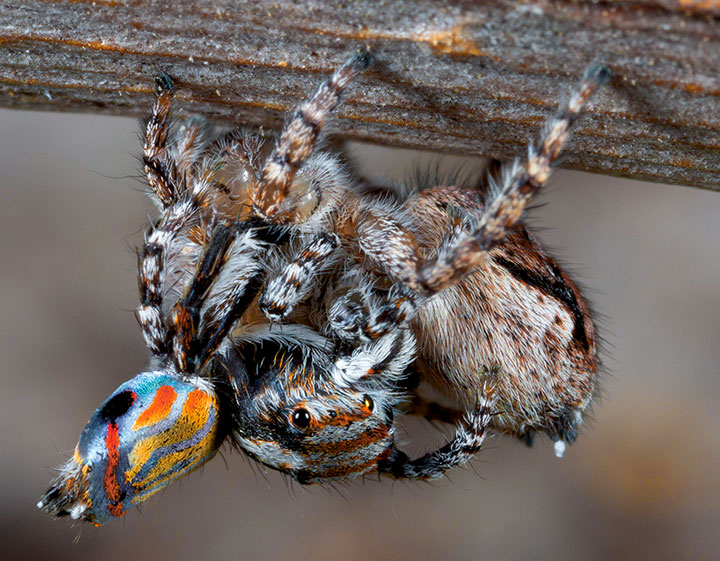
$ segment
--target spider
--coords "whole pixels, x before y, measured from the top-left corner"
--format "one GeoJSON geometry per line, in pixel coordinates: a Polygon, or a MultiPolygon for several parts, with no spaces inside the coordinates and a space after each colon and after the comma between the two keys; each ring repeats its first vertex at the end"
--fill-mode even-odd
{"type": "Polygon", "coordinates": [[[348,85],[370,65],[369,52],[355,54],[292,113],[273,147],[262,138],[232,132],[214,139],[208,126],[196,117],[172,130],[170,112],[173,84],[167,75],[158,76],[156,99],[146,129],[143,159],[147,178],[161,211],[139,252],[139,322],[152,359],[149,370],[120,386],[93,414],[70,458],[37,505],[53,516],[67,515],[101,525],[212,458],[227,437],[253,458],[304,483],[323,483],[375,472],[405,479],[433,479],[476,455],[491,428],[530,441],[537,431],[549,435],[560,453],[565,442],[572,443],[594,391],[597,369],[595,334],[588,307],[575,285],[519,221],[531,197],[545,184],[573,123],[596,88],[609,77],[605,67],[592,66],[531,150],[526,164],[515,163],[486,194],[458,186],[439,186],[400,196],[364,190],[345,170],[336,156],[315,149],[323,125],[348,85]],[[454,437],[444,446],[413,460],[395,446],[396,415],[407,411],[458,424],[454,437]],[[454,410],[424,401],[416,390],[417,380],[428,381],[459,405],[454,410]]]}

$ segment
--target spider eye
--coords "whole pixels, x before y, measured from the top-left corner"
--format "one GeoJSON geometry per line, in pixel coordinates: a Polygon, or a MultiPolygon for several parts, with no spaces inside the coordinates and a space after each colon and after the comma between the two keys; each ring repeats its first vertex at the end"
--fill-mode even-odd
{"type": "Polygon", "coordinates": [[[372,412],[374,408],[374,402],[370,396],[366,395],[363,398],[363,402],[364,406],[372,412]]]}
{"type": "Polygon", "coordinates": [[[309,413],[306,409],[302,408],[298,408],[293,411],[291,415],[291,423],[296,427],[300,429],[304,429],[308,427],[311,421],[311,417],[309,413]]]}

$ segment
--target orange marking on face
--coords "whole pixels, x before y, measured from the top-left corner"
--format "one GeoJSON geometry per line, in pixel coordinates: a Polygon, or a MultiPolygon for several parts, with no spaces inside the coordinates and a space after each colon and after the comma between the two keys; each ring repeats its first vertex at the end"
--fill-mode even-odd
{"type": "Polygon", "coordinates": [[[313,452],[319,452],[325,455],[348,453],[354,450],[367,448],[369,445],[389,437],[387,427],[380,427],[368,430],[362,433],[357,437],[353,439],[342,441],[321,443],[313,446],[313,452]]]}
{"type": "Polygon", "coordinates": [[[314,376],[314,370],[305,371],[307,369],[303,366],[301,373],[300,386],[304,391],[308,393],[313,393],[315,381],[314,376]]]}
{"type": "Polygon", "coordinates": [[[377,469],[377,464],[384,452],[380,456],[372,458],[365,462],[353,465],[343,465],[329,469],[321,473],[313,474],[313,478],[323,480],[327,479],[344,478],[352,474],[360,474],[377,469]]]}
{"type": "Polygon", "coordinates": [[[106,467],[104,481],[104,487],[109,503],[108,509],[111,515],[118,517],[124,514],[120,497],[120,491],[115,472],[118,464],[119,456],[119,437],[117,424],[111,422],[108,426],[108,430],[105,442],[108,453],[108,461],[106,467]]]}
{"type": "Polygon", "coordinates": [[[159,387],[154,399],[150,406],[142,412],[133,425],[132,430],[137,430],[143,427],[154,424],[164,419],[168,416],[177,397],[176,391],[169,385],[159,387]]]}

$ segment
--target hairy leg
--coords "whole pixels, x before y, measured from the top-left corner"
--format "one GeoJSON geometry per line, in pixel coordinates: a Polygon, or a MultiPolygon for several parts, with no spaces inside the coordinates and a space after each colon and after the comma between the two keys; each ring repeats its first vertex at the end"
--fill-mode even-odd
{"type": "Polygon", "coordinates": [[[494,410],[493,387],[485,383],[479,392],[475,408],[467,415],[466,424],[460,424],[453,439],[444,446],[419,458],[412,460],[403,452],[392,446],[387,458],[378,463],[378,472],[400,479],[431,480],[441,477],[446,471],[456,466],[464,464],[473,458],[481,448],[488,434],[494,410]]]}
{"type": "Polygon", "coordinates": [[[333,234],[321,233],[315,237],[287,264],[283,268],[277,275],[269,279],[265,289],[259,301],[259,306],[268,318],[274,321],[281,321],[288,317],[294,308],[308,296],[315,288],[319,273],[336,263],[333,256],[339,246],[339,239],[333,234]]]}
{"type": "Polygon", "coordinates": [[[607,69],[600,66],[591,66],[568,101],[548,123],[538,143],[530,148],[528,161],[523,164],[516,164],[490,196],[483,210],[469,228],[461,223],[440,248],[435,259],[423,260],[414,237],[392,215],[375,208],[361,214],[355,229],[359,244],[367,259],[382,265],[389,277],[408,289],[391,296],[388,303],[376,309],[359,309],[350,305],[348,299],[341,299],[333,306],[335,317],[343,320],[338,322],[339,334],[361,332],[367,338],[379,337],[388,330],[409,321],[426,298],[456,283],[483,261],[492,247],[506,236],[509,231],[521,218],[530,200],[548,180],[554,163],[557,159],[573,125],[590,96],[609,76],[607,69]],[[346,318],[354,318],[350,323],[346,318]]]}
{"type": "Polygon", "coordinates": [[[333,74],[330,79],[322,84],[311,98],[299,105],[284,128],[275,148],[264,164],[261,174],[260,184],[253,196],[253,210],[259,216],[271,222],[286,224],[296,221],[297,207],[303,204],[303,196],[295,197],[292,192],[294,179],[300,168],[313,152],[324,122],[328,115],[339,103],[343,92],[350,82],[369,66],[372,59],[370,54],[365,51],[355,55],[333,74]]]}
{"type": "Polygon", "coordinates": [[[418,272],[418,283],[425,295],[431,295],[456,282],[484,259],[487,252],[495,243],[504,238],[510,229],[519,221],[532,197],[545,185],[551,174],[553,164],[557,159],[569,135],[571,128],[594,91],[609,78],[609,71],[603,66],[591,66],[586,71],[580,83],[567,102],[547,124],[538,144],[530,148],[528,161],[521,165],[516,165],[512,173],[503,183],[496,195],[490,199],[478,223],[472,230],[459,237],[441,251],[437,259],[422,266],[418,272]]]}
{"type": "Polygon", "coordinates": [[[170,107],[174,91],[172,81],[169,76],[162,74],[156,77],[156,96],[151,115],[146,124],[143,162],[148,182],[150,186],[164,207],[168,207],[176,201],[178,193],[177,178],[177,171],[171,159],[167,157],[167,145],[170,107]]]}

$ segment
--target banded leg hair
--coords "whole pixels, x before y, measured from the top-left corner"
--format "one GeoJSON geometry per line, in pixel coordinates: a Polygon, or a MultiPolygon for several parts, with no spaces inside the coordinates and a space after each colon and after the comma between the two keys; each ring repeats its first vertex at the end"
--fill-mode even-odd
{"type": "Polygon", "coordinates": [[[315,191],[316,186],[309,182],[305,189],[293,184],[296,174],[312,154],[326,118],[339,103],[343,92],[350,82],[371,65],[372,58],[369,52],[363,51],[352,57],[325,82],[321,85],[311,98],[299,105],[283,129],[275,149],[265,162],[261,173],[259,187],[253,195],[253,210],[257,216],[277,224],[290,224],[299,222],[306,218],[305,213],[315,212],[322,199],[322,194],[315,191]]]}
{"type": "Polygon", "coordinates": [[[261,266],[256,256],[264,241],[275,241],[276,232],[256,219],[231,224],[223,217],[208,211],[208,199],[213,193],[212,170],[223,158],[221,151],[227,142],[208,148],[207,128],[202,120],[192,119],[184,124],[169,141],[169,115],[173,89],[171,79],[164,74],[156,78],[156,99],[146,127],[143,160],[149,183],[163,210],[159,221],[151,227],[139,257],[139,276],[140,305],[136,313],[146,342],[153,354],[162,360],[171,358],[177,372],[187,374],[202,369],[259,289],[261,266]],[[200,157],[208,158],[204,165],[200,165],[200,157]]]}
{"type": "MultiPolygon", "coordinates": [[[[440,248],[436,259],[424,261],[415,243],[393,244],[394,255],[372,254],[367,257],[378,263],[384,263],[387,274],[401,283],[402,287],[391,294],[388,303],[379,307],[360,310],[345,298],[338,300],[331,309],[330,320],[343,338],[354,338],[360,332],[366,341],[376,338],[400,324],[409,321],[426,299],[457,282],[485,259],[489,250],[507,235],[509,231],[520,219],[530,200],[549,179],[553,164],[557,159],[568,137],[571,128],[594,91],[609,78],[609,71],[603,66],[590,66],[576,89],[572,93],[568,101],[548,123],[538,144],[530,147],[528,161],[522,165],[516,164],[501,186],[491,197],[471,229],[462,229],[440,248]]],[[[367,228],[361,223],[358,227],[358,236],[373,237],[377,242],[361,244],[365,252],[380,245],[379,241],[393,236],[398,228],[389,215],[380,220],[376,215],[365,219],[371,221],[375,228],[367,228]]]]}
{"type": "MultiPolygon", "coordinates": [[[[313,153],[324,122],[332,110],[339,104],[345,88],[372,63],[372,57],[367,50],[353,56],[326,81],[318,89],[310,98],[299,105],[283,129],[274,149],[264,162],[257,187],[251,193],[252,214],[269,223],[296,227],[312,218],[316,224],[310,230],[321,228],[318,216],[334,208],[337,196],[345,190],[345,174],[334,158],[327,156],[313,157],[313,153]]],[[[278,321],[286,318],[297,304],[311,293],[319,273],[333,265],[340,242],[335,234],[319,231],[278,274],[269,279],[259,303],[262,310],[271,321],[278,321]]],[[[165,104],[160,99],[156,104],[162,113],[165,104]]]]}
{"type": "Polygon", "coordinates": [[[444,446],[419,458],[412,460],[403,452],[396,448],[393,444],[390,448],[388,456],[378,464],[378,472],[400,479],[431,480],[439,478],[448,470],[468,462],[479,452],[489,432],[495,408],[494,391],[492,383],[486,381],[478,392],[475,408],[466,415],[465,424],[459,424],[454,438],[444,446]]]}
{"type": "MultiPolygon", "coordinates": [[[[531,199],[546,182],[575,122],[594,91],[609,78],[609,71],[603,66],[595,65],[588,68],[567,102],[547,124],[539,142],[530,148],[527,163],[514,165],[510,173],[505,176],[471,227],[459,231],[441,248],[436,258],[426,261],[420,253],[415,236],[393,216],[399,209],[387,209],[380,205],[367,204],[368,208],[358,208],[355,216],[342,225],[345,229],[343,236],[357,239],[364,258],[405,288],[392,296],[387,306],[363,314],[351,309],[341,310],[341,303],[335,306],[336,318],[356,317],[354,326],[346,324],[345,338],[352,338],[359,330],[367,340],[379,337],[418,309],[427,298],[458,281],[485,259],[487,253],[517,223],[531,199]]],[[[284,130],[277,148],[265,166],[256,211],[270,219],[290,224],[299,217],[298,212],[279,211],[280,207],[297,209],[299,194],[286,201],[294,174],[311,152],[322,122],[339,101],[343,86],[369,64],[368,59],[359,55],[349,61],[309,100],[300,106],[290,123],[284,130]],[[316,100],[327,95],[327,91],[336,91],[331,103],[320,104],[316,100]],[[311,124],[308,115],[316,116],[311,124]],[[280,161],[294,162],[281,166],[280,161]]],[[[275,321],[286,318],[290,310],[312,291],[305,283],[313,283],[317,275],[299,274],[318,265],[324,252],[315,252],[317,259],[311,262],[303,254],[269,282],[262,296],[262,307],[270,319],[275,321]]],[[[344,332],[338,320],[339,334],[344,332]]]]}
{"type": "Polygon", "coordinates": [[[204,248],[194,248],[198,264],[188,263],[187,269],[192,275],[181,295],[166,299],[175,303],[170,311],[163,306],[163,294],[167,283],[172,282],[166,266],[176,247],[185,233],[182,223],[172,220],[174,214],[166,213],[163,222],[149,235],[140,259],[139,280],[141,302],[137,316],[147,343],[153,354],[162,360],[171,358],[177,373],[197,373],[203,368],[260,289],[262,270],[256,255],[265,240],[269,240],[267,228],[260,227],[252,220],[230,225],[220,224],[216,226],[209,241],[204,248]]]}
{"type": "Polygon", "coordinates": [[[552,166],[559,156],[573,126],[585,105],[597,88],[609,79],[609,71],[605,66],[593,65],[587,69],[576,90],[572,92],[568,101],[547,124],[538,144],[530,147],[528,161],[522,165],[516,166],[509,178],[492,198],[474,229],[460,236],[442,250],[435,261],[422,264],[413,285],[423,296],[429,296],[456,282],[485,258],[487,252],[498,241],[505,237],[508,232],[521,218],[530,200],[547,182],[551,174],[552,166]]]}
{"type": "Polygon", "coordinates": [[[279,321],[287,317],[298,303],[304,300],[314,289],[318,275],[335,265],[337,260],[340,241],[336,235],[331,233],[320,233],[312,238],[310,242],[297,253],[276,275],[269,279],[264,291],[259,301],[259,307],[271,321],[279,321]]]}

